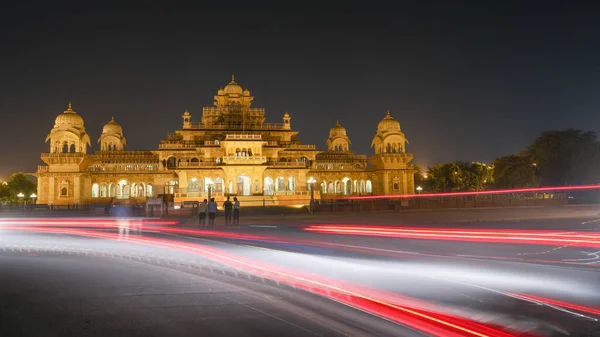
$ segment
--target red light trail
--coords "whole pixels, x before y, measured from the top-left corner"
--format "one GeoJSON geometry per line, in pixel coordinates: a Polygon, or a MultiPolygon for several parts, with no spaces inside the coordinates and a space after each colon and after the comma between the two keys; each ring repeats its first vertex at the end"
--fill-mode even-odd
{"type": "Polygon", "coordinates": [[[410,198],[439,197],[464,196],[477,195],[507,194],[516,193],[550,192],[553,191],[568,191],[600,189],[600,184],[595,184],[591,185],[562,186],[531,188],[510,189],[477,191],[467,192],[457,192],[435,193],[412,194],[392,195],[370,196],[340,197],[333,199],[340,200],[349,200],[372,199],[387,199],[410,198]]]}
{"type": "MultiPolygon", "coordinates": [[[[427,303],[419,300],[412,300],[396,294],[392,297],[412,305],[401,305],[389,302],[381,291],[351,284],[336,280],[332,280],[313,274],[308,275],[279,266],[270,266],[264,263],[260,263],[208,246],[187,243],[183,244],[176,241],[153,238],[139,238],[130,236],[125,240],[136,243],[175,249],[192,253],[202,256],[271,280],[323,296],[393,321],[436,336],[449,337],[474,336],[479,337],[506,337],[517,336],[492,326],[486,325],[444,313],[434,311],[430,305],[417,305],[417,303],[427,303]]],[[[26,230],[42,232],[67,234],[115,240],[120,238],[117,234],[92,231],[61,228],[47,228],[20,226],[13,226],[5,229],[26,230]]]]}
{"type": "Polygon", "coordinates": [[[331,234],[369,236],[435,240],[458,241],[483,242],[527,244],[544,245],[561,245],[592,247],[600,247],[600,236],[582,232],[570,232],[566,234],[564,232],[554,232],[550,231],[542,232],[525,231],[479,230],[460,230],[456,229],[452,230],[440,229],[411,229],[371,226],[344,226],[316,225],[303,228],[304,231],[331,234]]]}

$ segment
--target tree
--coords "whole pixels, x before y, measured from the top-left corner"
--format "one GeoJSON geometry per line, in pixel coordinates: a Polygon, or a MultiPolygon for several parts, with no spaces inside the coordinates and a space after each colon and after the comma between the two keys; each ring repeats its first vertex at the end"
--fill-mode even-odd
{"type": "Polygon", "coordinates": [[[540,184],[544,186],[572,185],[577,184],[594,183],[598,183],[598,169],[600,166],[600,148],[596,140],[596,134],[590,130],[586,132],[574,129],[566,129],[568,130],[542,132],[538,138],[528,147],[526,152],[538,169],[538,176],[540,184]]]}
{"type": "Polygon", "coordinates": [[[4,182],[0,182],[0,203],[5,203],[9,201],[10,201],[10,190],[8,186],[8,183],[4,182]]]}
{"type": "Polygon", "coordinates": [[[463,186],[462,181],[458,175],[460,168],[456,163],[452,162],[451,163],[437,164],[428,168],[428,183],[427,185],[430,191],[435,192],[441,192],[460,191],[463,186]]]}
{"type": "Polygon", "coordinates": [[[533,162],[532,158],[525,154],[517,154],[496,158],[493,163],[493,177],[495,188],[521,188],[538,186],[537,176],[537,164],[533,162]]]}
{"type": "Polygon", "coordinates": [[[12,202],[18,200],[17,194],[22,193],[26,196],[24,197],[28,199],[31,194],[36,192],[37,187],[36,183],[31,180],[22,172],[18,172],[11,175],[8,182],[8,187],[10,195],[9,197],[12,202]]]}

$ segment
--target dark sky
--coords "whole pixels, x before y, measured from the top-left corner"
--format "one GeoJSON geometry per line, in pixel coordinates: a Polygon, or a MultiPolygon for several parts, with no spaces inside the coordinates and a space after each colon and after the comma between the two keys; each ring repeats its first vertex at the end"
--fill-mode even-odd
{"type": "Polygon", "coordinates": [[[181,126],[181,114],[187,107],[198,122],[202,106],[211,106],[216,89],[227,84],[231,74],[255,96],[254,107],[266,107],[268,122],[280,122],[285,110],[292,114],[292,127],[300,132],[300,139],[323,148],[329,130],[337,118],[348,130],[354,152],[371,154],[370,142],[387,107],[399,119],[417,163],[424,164],[455,160],[484,161],[521,150],[543,130],[572,127],[600,131],[599,97],[600,80],[600,11],[595,2],[557,1],[396,1],[394,7],[373,1],[341,2],[337,6],[299,1],[270,3],[233,1],[162,2],[103,2],[18,1],[0,10],[0,110],[3,116],[0,128],[0,180],[17,169],[32,173],[41,162],[38,154],[49,150],[44,140],[56,117],[71,99],[75,110],[83,116],[95,150],[102,126],[113,116],[123,126],[129,149],[153,149],[170,132],[181,126]]]}

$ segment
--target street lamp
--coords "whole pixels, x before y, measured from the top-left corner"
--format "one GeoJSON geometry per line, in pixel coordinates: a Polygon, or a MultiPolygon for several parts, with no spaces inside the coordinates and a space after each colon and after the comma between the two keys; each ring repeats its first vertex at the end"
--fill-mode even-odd
{"type": "Polygon", "coordinates": [[[37,195],[34,193],[33,192],[30,196],[30,197],[32,200],[32,204],[35,204],[35,199],[36,201],[37,195]]]}
{"type": "Polygon", "coordinates": [[[21,192],[20,191],[17,195],[17,196],[19,199],[19,200],[23,199],[23,209],[25,210],[25,203],[23,198],[24,198],[25,195],[21,192]]]}
{"type": "Polygon", "coordinates": [[[421,186],[418,186],[416,189],[418,193],[419,194],[420,194],[422,190],[423,190],[421,186]]]}
{"type": "Polygon", "coordinates": [[[310,213],[313,214],[314,214],[314,185],[316,182],[316,180],[312,177],[310,177],[308,181],[308,183],[310,187],[310,213]]]}

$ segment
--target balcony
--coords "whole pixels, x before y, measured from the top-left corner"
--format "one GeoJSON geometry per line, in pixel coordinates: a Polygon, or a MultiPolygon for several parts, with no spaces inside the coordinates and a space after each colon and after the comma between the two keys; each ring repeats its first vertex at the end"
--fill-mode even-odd
{"type": "Polygon", "coordinates": [[[271,166],[278,167],[289,167],[300,168],[304,168],[308,166],[308,163],[306,162],[281,162],[277,161],[279,162],[274,162],[270,163],[271,166]]]}
{"type": "Polygon", "coordinates": [[[210,161],[194,162],[182,162],[177,166],[180,168],[195,168],[208,167],[212,167],[217,166],[216,162],[214,159],[210,161]]]}
{"type": "MultiPolygon", "coordinates": [[[[206,125],[200,122],[191,122],[189,127],[193,129],[228,130],[233,130],[231,129],[239,130],[243,129],[241,123],[235,125],[219,124],[206,125]]],[[[261,125],[253,126],[246,122],[245,129],[248,130],[290,130],[282,123],[264,123],[261,125]]]]}
{"type": "Polygon", "coordinates": [[[314,150],[316,149],[316,145],[312,144],[292,144],[287,148],[292,149],[299,149],[314,150]]]}
{"type": "Polygon", "coordinates": [[[227,134],[226,137],[227,140],[262,140],[262,135],[258,134],[227,134]]]}
{"type": "Polygon", "coordinates": [[[225,156],[222,161],[226,164],[262,164],[266,162],[267,160],[266,156],[225,156]]]}
{"type": "Polygon", "coordinates": [[[50,172],[49,171],[49,167],[47,166],[38,166],[37,172],[40,173],[50,172]]]}

